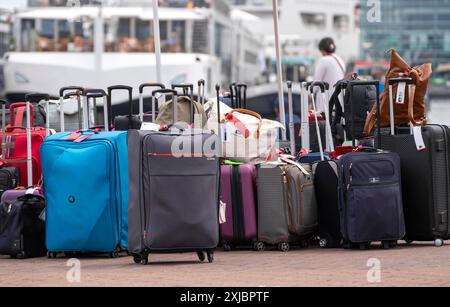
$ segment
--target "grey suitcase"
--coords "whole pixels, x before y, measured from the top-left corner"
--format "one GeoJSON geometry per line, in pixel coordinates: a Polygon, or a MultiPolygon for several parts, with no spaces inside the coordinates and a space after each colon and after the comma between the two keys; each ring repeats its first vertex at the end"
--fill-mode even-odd
{"type": "MultiPolygon", "coordinates": [[[[283,159],[282,163],[263,163],[258,167],[257,182],[258,216],[258,242],[256,246],[260,251],[265,249],[265,244],[274,245],[278,245],[278,250],[287,252],[290,248],[290,244],[299,244],[306,246],[309,240],[315,235],[318,225],[317,206],[311,166],[300,164],[288,159],[283,159]]],[[[292,111],[292,84],[288,82],[289,100],[289,107],[292,111]]],[[[293,138],[290,144],[291,150],[295,148],[295,141],[293,138]]]]}
{"type": "MultiPolygon", "coordinates": [[[[148,264],[149,253],[186,252],[197,252],[200,260],[205,261],[205,251],[209,262],[213,262],[213,251],[219,243],[219,178],[220,174],[219,159],[216,155],[208,156],[194,150],[204,148],[206,142],[211,142],[213,148],[218,136],[199,130],[178,131],[173,129],[166,132],[152,131],[130,130],[128,134],[129,156],[129,251],[133,256],[136,263],[148,264]],[[194,151],[176,153],[172,152],[174,142],[190,146],[194,151]]],[[[153,96],[159,93],[172,93],[176,102],[176,92],[172,90],[159,90],[153,92],[153,96]]]]}

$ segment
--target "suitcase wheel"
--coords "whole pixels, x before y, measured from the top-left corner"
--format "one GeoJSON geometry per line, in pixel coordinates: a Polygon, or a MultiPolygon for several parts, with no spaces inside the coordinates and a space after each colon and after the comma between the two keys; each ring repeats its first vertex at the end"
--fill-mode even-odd
{"type": "Polygon", "coordinates": [[[11,255],[11,258],[16,259],[25,259],[26,257],[26,255],[24,251],[20,251],[22,252],[17,253],[19,254],[11,255]]]}
{"type": "Polygon", "coordinates": [[[149,261],[148,256],[144,256],[146,257],[141,257],[140,262],[140,264],[144,265],[148,265],[149,261]]]}
{"type": "Polygon", "coordinates": [[[142,260],[140,256],[134,256],[133,259],[136,265],[137,264],[141,264],[141,260],[142,260]]]}
{"type": "Polygon", "coordinates": [[[225,241],[223,241],[222,244],[224,251],[229,252],[232,250],[231,246],[225,241]]]}
{"type": "Polygon", "coordinates": [[[284,252],[288,252],[290,249],[290,247],[289,243],[284,243],[286,242],[278,244],[278,247],[279,251],[284,252]]]}
{"type": "Polygon", "coordinates": [[[435,246],[438,247],[442,247],[444,245],[444,241],[441,239],[436,239],[434,243],[435,246]]]}
{"type": "Polygon", "coordinates": [[[114,259],[119,257],[119,252],[120,251],[116,250],[110,253],[109,254],[109,258],[114,259]]]}
{"type": "Polygon", "coordinates": [[[208,251],[207,254],[208,261],[209,263],[213,263],[214,259],[214,252],[210,251],[208,251]]]}
{"type": "Polygon", "coordinates": [[[198,260],[199,258],[200,262],[204,262],[206,258],[204,253],[202,251],[198,251],[200,252],[197,252],[198,260]]]}
{"type": "Polygon", "coordinates": [[[58,253],[56,252],[48,252],[47,255],[48,259],[56,259],[58,255],[58,253]]]}
{"type": "Polygon", "coordinates": [[[326,248],[328,245],[328,240],[324,238],[323,238],[319,240],[319,244],[320,248],[326,248]]]}
{"type": "Polygon", "coordinates": [[[262,242],[256,242],[254,245],[254,250],[257,251],[261,252],[265,250],[265,244],[262,242]]]}

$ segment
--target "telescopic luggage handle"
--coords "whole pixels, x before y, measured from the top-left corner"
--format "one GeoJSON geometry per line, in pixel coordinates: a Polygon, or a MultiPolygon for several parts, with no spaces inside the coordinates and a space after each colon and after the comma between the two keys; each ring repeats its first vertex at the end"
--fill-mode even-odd
{"type": "Polygon", "coordinates": [[[66,92],[71,91],[75,91],[75,95],[77,96],[78,110],[78,118],[79,128],[80,130],[82,125],[81,106],[81,101],[80,97],[84,89],[83,87],[75,86],[67,86],[69,87],[64,87],[60,89],[59,95],[60,99],[60,128],[61,132],[65,132],[65,128],[64,107],[64,100],[69,98],[73,96],[70,92],[71,96],[67,96],[66,92]]]}
{"type": "MultiPolygon", "coordinates": [[[[23,124],[16,124],[15,117],[15,110],[19,108],[26,107],[26,103],[22,102],[18,102],[20,103],[12,103],[10,106],[10,125],[13,127],[19,127],[23,124]]],[[[34,108],[32,104],[30,104],[30,109],[33,114],[34,114],[34,108]]],[[[31,127],[34,127],[34,117],[32,117],[31,120],[31,127]]]]}
{"type": "MultiPolygon", "coordinates": [[[[112,104],[112,95],[114,91],[120,91],[118,90],[126,91],[128,92],[129,100],[128,98],[129,108],[129,120],[130,124],[132,121],[132,117],[134,112],[133,107],[133,88],[129,86],[123,85],[114,85],[116,86],[112,86],[108,87],[108,105],[111,106],[112,104]]],[[[112,113],[111,111],[113,110],[110,110],[111,114],[112,113]]],[[[109,115],[112,116],[112,114],[109,115]]]]}
{"type": "Polygon", "coordinates": [[[110,131],[110,126],[111,124],[109,116],[109,109],[111,109],[111,104],[110,106],[108,96],[107,94],[104,90],[100,89],[84,89],[83,92],[83,96],[86,97],[85,102],[85,106],[83,114],[84,120],[84,130],[88,130],[90,128],[89,125],[89,100],[92,99],[103,98],[104,106],[103,105],[104,113],[104,123],[105,123],[104,127],[106,132],[110,131]]]}
{"type": "Polygon", "coordinates": [[[223,154],[222,143],[222,135],[221,118],[220,103],[221,105],[220,96],[220,85],[218,84],[216,84],[215,90],[216,88],[217,107],[218,128],[218,157],[221,158],[223,154]]]}
{"type": "Polygon", "coordinates": [[[206,83],[205,80],[201,79],[198,82],[198,99],[200,104],[203,105],[204,105],[205,101],[204,97],[205,95],[205,87],[206,83]]]}
{"type": "MultiPolygon", "coordinates": [[[[369,81],[353,80],[348,83],[347,88],[349,91],[350,101],[353,101],[353,90],[355,86],[376,86],[376,97],[377,109],[378,117],[377,115],[378,136],[379,148],[381,148],[381,119],[379,115],[381,110],[380,99],[380,92],[379,88],[380,82],[375,80],[376,81],[369,81]]],[[[352,127],[352,144],[355,148],[356,145],[355,134],[355,117],[353,103],[350,104],[351,109],[352,127]]]]}
{"type": "Polygon", "coordinates": [[[292,86],[293,85],[291,81],[287,81],[288,94],[288,98],[289,118],[290,140],[291,154],[294,155],[296,154],[295,132],[294,117],[293,97],[292,86]]]}
{"type": "MultiPolygon", "coordinates": [[[[408,87],[408,91],[411,98],[412,92],[413,79],[409,77],[397,77],[399,78],[394,78],[390,79],[388,83],[389,87],[389,101],[390,115],[391,135],[395,135],[395,125],[394,102],[393,91],[393,87],[395,84],[404,83],[409,86],[408,87]]],[[[378,109],[378,119],[380,119],[381,106],[379,111],[378,109]]],[[[410,119],[411,133],[412,135],[412,127],[413,125],[411,120],[410,119]]],[[[380,125],[380,123],[377,124],[380,125]]]]}
{"type": "Polygon", "coordinates": [[[167,94],[171,94],[173,97],[172,105],[173,109],[173,123],[174,125],[177,121],[178,117],[178,96],[177,98],[178,93],[176,90],[166,89],[159,89],[161,90],[156,90],[152,92],[152,96],[154,97],[158,94],[162,94],[166,95],[167,94]]]}
{"type": "Polygon", "coordinates": [[[6,159],[5,152],[6,154],[6,109],[7,101],[2,99],[0,99],[0,103],[2,104],[2,134],[1,147],[2,159],[6,159]]]}
{"type": "Polygon", "coordinates": [[[50,133],[50,125],[49,120],[50,122],[49,113],[49,105],[50,95],[42,93],[31,93],[24,96],[27,104],[26,108],[27,114],[27,125],[29,120],[30,122],[30,130],[32,126],[33,127],[30,116],[33,117],[34,112],[31,112],[34,110],[30,107],[32,103],[36,103],[36,104],[43,100],[45,101],[46,122],[45,127],[46,131],[46,135],[47,137],[50,133]]]}
{"type": "MultiPolygon", "coordinates": [[[[145,89],[148,88],[154,88],[165,89],[165,85],[160,83],[144,83],[139,86],[139,114],[141,122],[144,122],[144,99],[143,94],[145,89]]],[[[155,98],[156,97],[152,96],[152,122],[154,123],[156,120],[156,105],[155,98]]]]}
{"type": "Polygon", "coordinates": [[[317,87],[319,87],[321,91],[321,93],[324,93],[329,90],[330,87],[328,83],[327,82],[317,81],[307,82],[307,85],[308,89],[309,87],[310,93],[314,93],[314,89],[317,87]]]}

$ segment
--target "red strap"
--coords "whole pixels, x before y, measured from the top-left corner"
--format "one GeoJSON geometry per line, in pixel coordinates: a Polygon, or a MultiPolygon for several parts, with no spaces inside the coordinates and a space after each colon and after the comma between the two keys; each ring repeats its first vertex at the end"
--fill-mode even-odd
{"type": "Polygon", "coordinates": [[[73,141],[77,140],[82,134],[82,132],[81,131],[77,131],[68,136],[66,140],[73,141]]]}
{"type": "Polygon", "coordinates": [[[245,138],[249,138],[250,136],[250,132],[247,128],[244,123],[234,116],[232,113],[229,113],[225,115],[225,120],[228,121],[232,122],[239,131],[243,134],[245,138]]]}
{"type": "Polygon", "coordinates": [[[73,141],[76,143],[80,143],[93,136],[95,134],[88,134],[83,136],[82,136],[78,138],[75,140],[73,141]]]}
{"type": "Polygon", "coordinates": [[[17,110],[14,122],[14,126],[23,126],[23,121],[26,107],[19,107],[17,110]]]}

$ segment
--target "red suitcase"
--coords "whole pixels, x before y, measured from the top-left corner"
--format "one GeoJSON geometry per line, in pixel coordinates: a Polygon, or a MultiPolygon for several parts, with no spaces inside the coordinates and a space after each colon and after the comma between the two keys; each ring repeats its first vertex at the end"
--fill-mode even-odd
{"type": "MultiPolygon", "coordinates": [[[[26,103],[15,103],[10,105],[10,125],[6,127],[5,131],[1,131],[0,137],[5,133],[6,135],[6,143],[1,145],[5,147],[5,155],[4,159],[8,164],[10,166],[18,167],[20,171],[20,176],[22,185],[32,186],[36,185],[40,182],[42,173],[41,169],[40,148],[44,140],[48,133],[48,129],[41,127],[34,127],[33,116],[30,116],[30,130],[31,150],[32,176],[31,181],[28,177],[27,162],[27,128],[22,126],[26,105],[26,103]]],[[[47,95],[30,95],[31,102],[37,102],[41,100],[46,100],[48,104],[49,96],[47,95]]],[[[33,111],[32,103],[29,103],[30,109],[31,115],[33,111]]]]}

